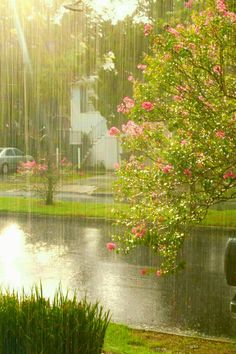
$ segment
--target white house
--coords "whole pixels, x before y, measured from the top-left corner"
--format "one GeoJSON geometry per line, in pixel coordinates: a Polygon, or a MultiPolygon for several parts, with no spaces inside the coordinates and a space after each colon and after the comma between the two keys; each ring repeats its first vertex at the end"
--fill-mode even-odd
{"type": "Polygon", "coordinates": [[[120,144],[117,138],[109,136],[106,120],[95,108],[96,95],[95,88],[97,77],[95,76],[90,76],[74,83],[71,89],[71,119],[70,144],[78,147],[78,164],[94,167],[103,165],[108,170],[114,170],[114,164],[120,162],[120,155],[121,151],[120,144]]]}

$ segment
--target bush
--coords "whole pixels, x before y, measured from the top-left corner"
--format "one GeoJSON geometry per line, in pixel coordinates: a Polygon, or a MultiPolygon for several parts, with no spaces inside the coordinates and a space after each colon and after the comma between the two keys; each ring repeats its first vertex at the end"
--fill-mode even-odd
{"type": "Polygon", "coordinates": [[[145,245],[159,256],[157,268],[153,270],[157,276],[171,274],[184,267],[184,262],[180,259],[182,246],[192,227],[201,222],[212,205],[235,198],[236,174],[235,148],[236,144],[236,95],[235,38],[236,14],[231,12],[224,0],[205,1],[202,11],[198,12],[198,6],[203,5],[201,0],[186,2],[187,8],[193,7],[192,18],[174,27],[166,25],[160,34],[150,33],[151,43],[151,53],[144,58],[143,81],[134,80],[134,98],[126,97],[118,107],[118,111],[128,115],[129,121],[122,126],[121,130],[116,127],[110,128],[110,135],[118,135],[123,143],[123,147],[128,157],[117,169],[118,178],[115,187],[118,200],[130,203],[130,210],[124,213],[118,211],[117,220],[122,227],[122,233],[113,237],[113,241],[117,242],[116,249],[127,252],[139,245],[145,245]]]}
{"type": "Polygon", "coordinates": [[[41,353],[48,354],[100,354],[102,350],[105,334],[110,318],[109,312],[104,313],[103,308],[97,303],[93,305],[87,302],[86,298],[79,302],[77,301],[75,292],[73,299],[69,299],[67,295],[64,296],[59,287],[52,302],[43,297],[42,287],[39,289],[36,285],[29,296],[23,292],[20,296],[17,292],[0,292],[0,354],[37,354],[41,353]]]}

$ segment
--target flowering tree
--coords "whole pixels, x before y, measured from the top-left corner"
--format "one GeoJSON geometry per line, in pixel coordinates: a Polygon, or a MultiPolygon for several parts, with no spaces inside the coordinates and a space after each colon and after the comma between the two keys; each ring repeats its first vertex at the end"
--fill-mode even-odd
{"type": "MultiPolygon", "coordinates": [[[[183,265],[179,257],[179,251],[190,228],[203,220],[212,205],[235,197],[236,163],[235,149],[236,145],[236,116],[235,41],[235,33],[236,14],[229,11],[224,0],[218,0],[212,3],[201,12],[192,12],[191,20],[186,25],[180,24],[175,27],[166,26],[164,32],[159,35],[153,35],[150,28],[146,29],[152,40],[152,53],[145,58],[144,81],[134,83],[134,99],[126,97],[118,109],[128,116],[129,120],[120,130],[114,127],[110,131],[111,135],[120,136],[125,150],[129,153],[129,158],[117,167],[118,181],[115,187],[117,198],[128,202],[131,206],[128,212],[117,212],[118,222],[125,230],[122,235],[114,236],[113,243],[107,248],[128,251],[139,245],[146,245],[160,256],[160,267],[156,272],[157,276],[173,273],[183,265]]],[[[186,8],[193,7],[193,1],[187,1],[186,8]]]]}
{"type": "Polygon", "coordinates": [[[23,162],[19,165],[18,170],[19,175],[24,176],[34,176],[35,178],[32,187],[36,195],[40,197],[45,200],[45,205],[52,205],[55,193],[59,185],[60,179],[63,175],[67,174],[71,171],[72,165],[66,158],[63,158],[60,163],[60,166],[57,167],[49,158],[47,162],[39,164],[35,161],[23,162]]]}

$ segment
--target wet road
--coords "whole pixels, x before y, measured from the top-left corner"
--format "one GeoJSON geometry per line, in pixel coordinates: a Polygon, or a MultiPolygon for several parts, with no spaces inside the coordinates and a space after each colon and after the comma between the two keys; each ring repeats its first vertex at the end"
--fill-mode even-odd
{"type": "MultiPolygon", "coordinates": [[[[114,199],[112,195],[110,194],[104,195],[106,194],[97,194],[96,196],[96,193],[92,194],[84,194],[69,192],[59,192],[55,194],[55,200],[73,201],[80,202],[92,203],[105,204],[110,204],[114,203],[114,199]]],[[[8,191],[0,191],[0,196],[9,197],[19,197],[36,198],[35,194],[31,192],[25,191],[19,191],[12,190],[8,191]]]]}
{"type": "Polygon", "coordinates": [[[224,250],[228,237],[232,236],[233,232],[228,231],[223,234],[221,230],[211,229],[193,234],[185,246],[184,255],[187,261],[186,270],[174,277],[164,278],[158,278],[154,276],[141,276],[138,271],[143,267],[155,266],[158,260],[145,249],[140,249],[127,257],[108,252],[105,246],[113,231],[111,225],[91,222],[71,221],[59,219],[17,217],[12,218],[0,217],[0,281],[2,285],[21,289],[23,285],[27,290],[36,282],[42,281],[45,295],[52,296],[60,281],[64,289],[77,289],[80,297],[86,295],[89,299],[94,301],[98,299],[105,308],[111,310],[114,321],[144,328],[178,331],[199,331],[208,335],[236,336],[235,321],[231,319],[229,311],[229,303],[234,294],[235,290],[226,285],[223,267],[224,250]]]}

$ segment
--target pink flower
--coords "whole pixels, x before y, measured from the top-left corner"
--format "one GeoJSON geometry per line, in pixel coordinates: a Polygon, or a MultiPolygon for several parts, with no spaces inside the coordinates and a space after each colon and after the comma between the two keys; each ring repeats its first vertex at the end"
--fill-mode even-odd
{"type": "Polygon", "coordinates": [[[28,169],[28,170],[32,169],[37,166],[37,165],[36,161],[30,161],[26,162],[21,164],[21,165],[24,169],[28,169]]]}
{"type": "Polygon", "coordinates": [[[162,275],[162,271],[161,270],[157,270],[156,272],[156,276],[159,277],[162,275]]]}
{"type": "Polygon", "coordinates": [[[189,89],[190,88],[186,85],[182,86],[184,85],[179,85],[178,87],[177,85],[177,90],[180,92],[187,92],[189,89]]]}
{"type": "Polygon", "coordinates": [[[135,235],[136,236],[134,237],[141,238],[145,235],[147,230],[146,229],[145,225],[141,224],[137,226],[132,228],[131,233],[135,235]]]}
{"type": "Polygon", "coordinates": [[[125,126],[125,124],[122,125],[122,132],[130,136],[134,136],[133,137],[141,135],[143,132],[143,127],[138,125],[132,121],[130,119],[125,126]]]}
{"type": "Polygon", "coordinates": [[[191,173],[190,169],[184,169],[184,174],[189,177],[193,176],[192,175],[192,171],[191,173]]]}
{"type": "Polygon", "coordinates": [[[174,97],[173,95],[173,100],[177,102],[181,102],[183,100],[183,96],[181,95],[175,95],[174,97]]]}
{"type": "Polygon", "coordinates": [[[148,273],[148,269],[146,268],[142,268],[144,269],[140,269],[140,271],[139,271],[142,276],[146,275],[148,273]]]}
{"type": "Polygon", "coordinates": [[[133,75],[130,74],[128,77],[128,81],[132,82],[133,80],[134,82],[134,78],[133,75]]]}
{"type": "Polygon", "coordinates": [[[117,247],[115,243],[111,242],[110,242],[106,244],[107,249],[110,251],[114,250],[115,248],[116,250],[116,246],[117,247]]]}
{"type": "Polygon", "coordinates": [[[147,36],[150,34],[153,29],[153,26],[150,24],[145,24],[144,27],[144,35],[147,36]]]}
{"type": "Polygon", "coordinates": [[[143,105],[141,105],[144,110],[148,111],[152,111],[154,108],[154,104],[148,101],[146,101],[141,104],[143,105]]]}
{"type": "Polygon", "coordinates": [[[173,166],[169,164],[166,165],[162,168],[162,172],[166,174],[171,172],[173,168],[173,166]]]}
{"type": "Polygon", "coordinates": [[[117,112],[120,113],[127,113],[130,111],[128,110],[127,110],[125,105],[123,104],[125,103],[121,103],[121,104],[117,106],[117,112]]]}
{"type": "Polygon", "coordinates": [[[229,179],[227,178],[236,179],[236,173],[231,172],[233,171],[229,171],[227,172],[223,175],[224,180],[225,179],[229,179]]]}
{"type": "Polygon", "coordinates": [[[179,37],[180,35],[180,33],[175,29],[169,26],[167,27],[167,31],[171,34],[176,37],[179,37]]]}
{"type": "Polygon", "coordinates": [[[114,169],[117,170],[120,168],[120,164],[119,163],[115,163],[114,165],[114,169]]]}
{"type": "Polygon", "coordinates": [[[134,107],[135,103],[133,99],[129,97],[125,96],[127,97],[124,97],[123,101],[128,109],[130,109],[134,107]]]}
{"type": "Polygon", "coordinates": [[[193,4],[194,0],[188,0],[188,2],[186,2],[184,6],[187,8],[191,8],[193,4]]]}
{"type": "Polygon", "coordinates": [[[138,64],[137,67],[138,69],[144,71],[147,67],[147,65],[143,64],[138,64]]]}
{"type": "Polygon", "coordinates": [[[220,65],[215,65],[213,68],[213,72],[219,75],[222,73],[222,69],[220,65]]]}
{"type": "Polygon", "coordinates": [[[217,0],[216,3],[216,8],[221,14],[225,14],[226,11],[227,13],[227,8],[224,2],[224,0],[217,0]]]}
{"type": "Polygon", "coordinates": [[[126,96],[126,97],[123,98],[123,102],[119,105],[117,107],[117,112],[127,114],[125,113],[129,113],[131,108],[133,108],[135,104],[134,100],[131,98],[126,96]]]}
{"type": "Polygon", "coordinates": [[[120,134],[120,130],[117,128],[113,126],[113,127],[110,128],[109,133],[110,136],[116,136],[120,134]]]}
{"type": "Polygon", "coordinates": [[[181,43],[174,45],[173,49],[174,49],[175,52],[179,53],[182,48],[183,48],[183,44],[181,43]]]}
{"type": "Polygon", "coordinates": [[[222,139],[225,137],[225,132],[224,132],[220,130],[218,131],[216,131],[215,134],[216,137],[222,139]]]}
{"type": "Polygon", "coordinates": [[[181,142],[181,145],[186,145],[187,144],[187,140],[183,139],[181,142]]]}

